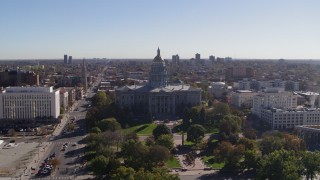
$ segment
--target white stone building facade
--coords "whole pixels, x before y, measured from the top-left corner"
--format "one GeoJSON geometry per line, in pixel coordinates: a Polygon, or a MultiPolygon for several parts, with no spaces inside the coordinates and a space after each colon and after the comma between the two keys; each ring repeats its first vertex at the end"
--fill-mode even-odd
{"type": "Polygon", "coordinates": [[[60,111],[60,103],[59,90],[53,90],[53,87],[7,87],[0,95],[0,119],[11,120],[26,120],[43,119],[47,119],[58,118],[60,111]]]}
{"type": "Polygon", "coordinates": [[[238,90],[236,91],[231,93],[231,104],[239,108],[242,107],[248,108],[252,108],[253,106],[253,102],[254,96],[258,94],[258,93],[253,92],[248,90],[238,90]]]}
{"type": "Polygon", "coordinates": [[[261,119],[268,123],[271,128],[274,129],[291,129],[299,125],[320,125],[320,109],[314,109],[316,108],[311,109],[303,108],[304,109],[285,110],[273,108],[269,109],[263,109],[261,112],[261,119]]]}
{"type": "Polygon", "coordinates": [[[264,109],[272,108],[276,108],[286,110],[295,109],[297,106],[297,96],[291,92],[276,92],[278,93],[272,92],[263,92],[265,93],[260,93],[253,98],[253,107],[252,112],[259,117],[261,117],[261,111],[264,109]]]}

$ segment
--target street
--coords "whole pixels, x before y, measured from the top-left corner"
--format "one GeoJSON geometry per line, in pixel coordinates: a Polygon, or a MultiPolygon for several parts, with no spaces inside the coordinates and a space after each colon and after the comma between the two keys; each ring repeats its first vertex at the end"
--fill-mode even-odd
{"type": "MultiPolygon", "coordinates": [[[[32,176],[31,179],[40,179],[44,178],[48,179],[76,179],[78,175],[83,175],[84,166],[83,159],[85,145],[82,141],[86,135],[86,129],[85,118],[88,107],[89,109],[90,102],[85,99],[91,98],[94,94],[91,87],[89,88],[86,94],[87,98],[78,101],[74,107],[70,112],[65,113],[65,117],[67,117],[66,122],[59,124],[56,130],[58,133],[51,135],[51,136],[39,139],[35,139],[32,141],[37,141],[41,144],[46,142],[48,145],[46,150],[44,147],[43,151],[46,151],[40,159],[37,164],[36,171],[38,171],[41,165],[47,157],[54,154],[60,163],[52,173],[50,177],[44,176],[32,176]],[[68,124],[74,124],[74,130],[68,131],[68,124]]],[[[95,82],[94,87],[99,84],[95,82]]]]}

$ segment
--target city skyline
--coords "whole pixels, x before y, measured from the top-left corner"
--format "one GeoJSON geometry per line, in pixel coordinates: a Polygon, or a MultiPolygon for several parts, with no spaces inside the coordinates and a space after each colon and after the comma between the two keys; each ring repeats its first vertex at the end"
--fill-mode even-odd
{"type": "Polygon", "coordinates": [[[316,22],[320,17],[318,9],[320,2],[314,1],[304,1],[290,0],[261,2],[251,0],[241,1],[211,1],[207,0],[199,1],[150,1],[144,0],[134,1],[103,1],[97,0],[93,1],[77,0],[61,1],[42,1],[38,0],[22,1],[13,0],[1,2],[0,11],[0,22],[2,26],[0,30],[0,59],[63,59],[64,54],[72,55],[74,59],[89,58],[136,59],[140,58],[147,59],[153,59],[155,48],[160,47],[163,58],[168,59],[173,55],[178,54],[182,60],[194,57],[196,53],[201,54],[201,58],[207,59],[211,55],[223,57],[262,59],[320,59],[320,53],[317,48],[320,44],[320,36],[316,33],[320,31],[320,24],[316,22]]]}

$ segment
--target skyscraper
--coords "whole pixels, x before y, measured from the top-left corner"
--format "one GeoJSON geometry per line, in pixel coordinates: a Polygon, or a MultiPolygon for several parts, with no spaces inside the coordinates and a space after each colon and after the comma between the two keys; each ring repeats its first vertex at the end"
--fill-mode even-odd
{"type": "Polygon", "coordinates": [[[68,64],[72,64],[72,56],[69,56],[69,59],[68,64]]]}
{"type": "Polygon", "coordinates": [[[209,55],[209,60],[211,61],[215,61],[215,56],[211,55],[210,57],[209,55]]]}
{"type": "Polygon", "coordinates": [[[172,55],[172,64],[174,65],[178,65],[179,63],[179,55],[178,54],[176,55],[172,55]]]}
{"type": "Polygon", "coordinates": [[[68,64],[68,55],[66,53],[64,56],[64,64],[68,64]]]}
{"type": "Polygon", "coordinates": [[[196,60],[200,60],[200,54],[198,52],[196,55],[195,53],[195,58],[196,60]]]}

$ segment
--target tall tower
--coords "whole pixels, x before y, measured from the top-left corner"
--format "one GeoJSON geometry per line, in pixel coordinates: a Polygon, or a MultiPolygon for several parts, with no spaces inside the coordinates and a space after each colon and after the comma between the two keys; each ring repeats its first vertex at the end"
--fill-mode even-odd
{"type": "Polygon", "coordinates": [[[66,53],[64,56],[64,64],[68,64],[68,55],[66,53]]]}
{"type": "Polygon", "coordinates": [[[195,55],[195,59],[198,60],[200,60],[200,56],[201,57],[199,53],[196,53],[195,55]]]}
{"type": "Polygon", "coordinates": [[[72,64],[72,56],[69,56],[68,64],[72,64]]]}
{"type": "Polygon", "coordinates": [[[87,70],[86,66],[85,59],[83,59],[82,70],[82,81],[85,92],[86,91],[88,86],[87,85],[87,70]]]}
{"type": "Polygon", "coordinates": [[[149,74],[149,85],[153,87],[163,87],[167,86],[167,72],[165,64],[165,61],[161,58],[160,54],[160,50],[158,47],[157,53],[157,57],[156,55],[151,66],[151,70],[149,74]]]}

